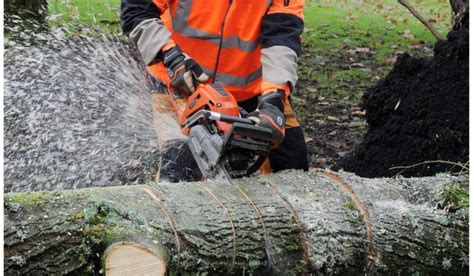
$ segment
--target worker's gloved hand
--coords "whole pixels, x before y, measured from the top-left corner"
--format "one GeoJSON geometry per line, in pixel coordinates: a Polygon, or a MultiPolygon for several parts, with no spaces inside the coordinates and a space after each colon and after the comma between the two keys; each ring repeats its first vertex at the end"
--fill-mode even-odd
{"type": "Polygon", "coordinates": [[[192,94],[196,89],[195,84],[207,82],[209,78],[204,72],[202,68],[192,59],[184,55],[180,48],[177,46],[175,46],[163,52],[163,63],[166,68],[171,81],[171,85],[177,90],[184,95],[188,96],[192,94]]]}
{"type": "Polygon", "coordinates": [[[268,128],[272,130],[273,136],[273,140],[272,147],[275,148],[279,146],[284,139],[285,131],[284,103],[285,96],[285,92],[282,90],[275,90],[274,92],[270,92],[263,95],[259,104],[257,108],[254,112],[250,113],[248,119],[252,120],[259,126],[268,128]]]}

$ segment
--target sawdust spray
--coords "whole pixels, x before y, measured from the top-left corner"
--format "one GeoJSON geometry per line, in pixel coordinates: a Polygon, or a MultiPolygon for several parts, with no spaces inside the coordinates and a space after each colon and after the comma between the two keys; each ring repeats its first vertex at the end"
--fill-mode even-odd
{"type": "MultiPolygon", "coordinates": [[[[23,20],[13,18],[13,24],[4,28],[11,34],[5,41],[4,131],[4,168],[5,192],[11,192],[81,188],[95,186],[122,185],[152,181],[157,170],[159,155],[159,143],[157,132],[162,137],[181,137],[176,121],[170,114],[159,115],[155,124],[150,92],[153,88],[145,76],[145,69],[124,39],[108,34],[102,30],[79,30],[66,26],[39,32],[34,28],[21,28],[23,20]]],[[[164,102],[155,101],[156,109],[165,111],[164,102]]]]}

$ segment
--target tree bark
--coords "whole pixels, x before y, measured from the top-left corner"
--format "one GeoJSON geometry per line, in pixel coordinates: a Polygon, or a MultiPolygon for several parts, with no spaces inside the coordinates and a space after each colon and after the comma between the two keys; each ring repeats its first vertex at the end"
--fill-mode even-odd
{"type": "MultiPolygon", "coordinates": [[[[313,172],[309,173],[287,171],[277,174],[237,180],[235,185],[211,181],[198,183],[156,184],[48,192],[9,194],[5,195],[4,270],[6,275],[85,274],[104,273],[114,275],[113,271],[133,267],[133,260],[127,257],[141,251],[147,259],[146,266],[166,271],[218,274],[246,274],[298,275],[307,273],[344,274],[395,274],[404,275],[408,273],[458,275],[468,273],[468,207],[449,212],[435,207],[444,185],[456,181],[454,177],[446,175],[422,178],[364,179],[348,173],[313,172]],[[111,267],[114,263],[119,265],[126,259],[128,265],[121,267],[111,267]]],[[[143,259],[137,258],[143,261],[137,265],[144,269],[143,259]]]]}
{"type": "Polygon", "coordinates": [[[453,30],[456,30],[462,28],[469,28],[469,1],[467,0],[450,0],[450,3],[452,11],[452,16],[451,20],[452,22],[453,30]]]}

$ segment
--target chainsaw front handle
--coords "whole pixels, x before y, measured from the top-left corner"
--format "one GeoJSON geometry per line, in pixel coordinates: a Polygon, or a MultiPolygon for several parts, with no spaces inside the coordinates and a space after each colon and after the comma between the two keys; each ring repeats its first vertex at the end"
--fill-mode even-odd
{"type": "Polygon", "coordinates": [[[222,114],[220,113],[207,110],[200,110],[194,114],[185,121],[183,125],[184,128],[188,128],[192,126],[196,123],[201,119],[205,119],[217,121],[220,121],[228,123],[240,123],[245,124],[252,125],[256,124],[252,120],[244,118],[233,116],[222,114]]]}
{"type": "Polygon", "coordinates": [[[233,123],[252,124],[250,125],[256,124],[252,120],[244,118],[233,116],[228,115],[210,111],[210,119],[214,120],[221,121],[229,123],[233,123]]]}

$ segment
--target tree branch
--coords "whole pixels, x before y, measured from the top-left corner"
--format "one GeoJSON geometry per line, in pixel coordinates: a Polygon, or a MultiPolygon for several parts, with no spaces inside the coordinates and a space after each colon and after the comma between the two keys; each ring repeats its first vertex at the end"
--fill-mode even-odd
{"type": "Polygon", "coordinates": [[[411,14],[418,19],[421,23],[427,27],[430,32],[434,35],[437,40],[442,40],[442,38],[441,36],[434,27],[419,14],[413,7],[404,0],[398,0],[399,3],[410,11],[411,14]]]}

